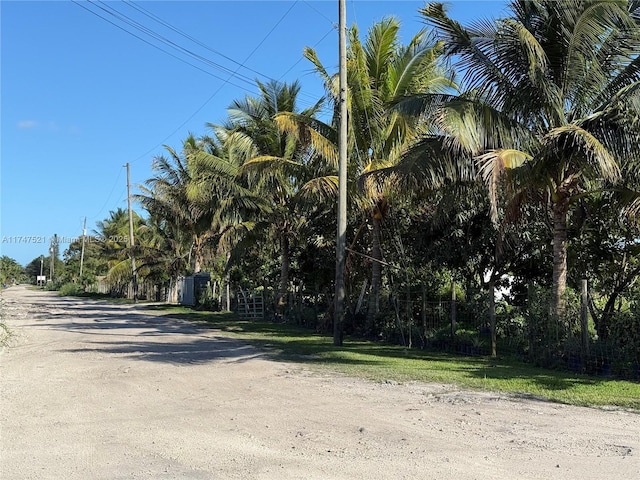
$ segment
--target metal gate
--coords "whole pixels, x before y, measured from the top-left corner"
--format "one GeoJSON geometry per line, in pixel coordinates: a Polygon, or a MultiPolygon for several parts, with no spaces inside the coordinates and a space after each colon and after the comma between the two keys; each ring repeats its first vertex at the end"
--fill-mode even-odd
{"type": "Polygon", "coordinates": [[[264,315],[264,299],[262,291],[246,291],[240,290],[237,294],[237,308],[236,312],[241,319],[249,319],[253,320],[258,319],[263,319],[264,315]]]}

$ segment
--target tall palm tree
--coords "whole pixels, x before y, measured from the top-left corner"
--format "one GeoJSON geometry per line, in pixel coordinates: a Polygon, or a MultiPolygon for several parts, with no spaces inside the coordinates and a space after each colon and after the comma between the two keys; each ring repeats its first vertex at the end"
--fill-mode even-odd
{"type": "Polygon", "coordinates": [[[640,157],[640,3],[636,0],[515,0],[510,2],[510,16],[492,21],[479,21],[466,27],[448,17],[443,3],[427,4],[420,12],[428,24],[436,28],[448,57],[463,74],[463,94],[455,96],[420,95],[398,103],[398,110],[406,114],[431,117],[439,128],[438,132],[424,138],[407,158],[407,164],[420,166],[433,186],[446,179],[482,178],[488,187],[496,220],[498,192],[505,179],[520,192],[510,198],[520,201],[535,194],[547,201],[551,215],[554,259],[551,315],[562,318],[566,309],[565,295],[567,272],[567,215],[577,198],[620,182],[624,174],[633,175],[638,171],[627,167],[640,157]]]}
{"type": "MultiPolygon", "coordinates": [[[[101,240],[101,257],[106,260],[107,273],[106,280],[111,286],[122,294],[130,283],[133,273],[130,259],[131,249],[129,245],[129,219],[128,212],[119,207],[116,211],[111,211],[109,217],[96,223],[97,228],[94,232],[97,238],[101,240]]],[[[134,236],[140,240],[147,228],[146,221],[133,211],[134,236]]]]}
{"type": "MultiPolygon", "coordinates": [[[[407,96],[421,92],[441,92],[453,87],[451,80],[445,76],[440,57],[441,45],[423,29],[419,32],[404,46],[400,40],[400,22],[392,16],[374,24],[368,31],[365,40],[361,42],[358,28],[354,25],[349,31],[349,45],[347,50],[349,159],[349,178],[353,186],[360,184],[360,191],[351,190],[351,197],[371,226],[371,285],[367,324],[371,329],[375,317],[378,313],[382,271],[381,230],[389,208],[388,186],[375,181],[367,174],[397,163],[403,153],[423,131],[423,124],[416,119],[400,115],[388,108],[407,96]]],[[[337,146],[335,129],[338,118],[336,109],[332,126],[306,122],[302,119],[280,118],[282,127],[304,128],[313,146],[326,154],[331,150],[328,141],[337,146]]],[[[335,75],[331,75],[322,64],[314,50],[307,47],[304,54],[314,65],[316,71],[324,81],[327,94],[337,109],[339,94],[335,75]]]]}
{"type": "Polygon", "coordinates": [[[189,164],[189,157],[199,150],[198,140],[191,135],[184,140],[181,153],[168,146],[164,146],[170,156],[162,155],[155,157],[152,165],[155,175],[146,181],[146,186],[141,187],[142,193],[135,198],[153,215],[163,219],[169,223],[176,234],[188,242],[187,250],[192,270],[196,273],[201,270],[204,260],[204,253],[207,242],[213,237],[212,224],[212,213],[203,203],[195,200],[189,196],[189,190],[194,180],[193,168],[189,164]]]}
{"type": "Polygon", "coordinates": [[[191,150],[188,158],[193,177],[187,191],[188,198],[205,208],[211,216],[210,229],[218,252],[226,257],[226,269],[228,274],[234,256],[240,255],[238,249],[242,250],[249,235],[255,234],[254,230],[260,226],[262,216],[269,214],[273,210],[266,198],[251,189],[246,181],[241,175],[241,167],[245,158],[242,153],[246,142],[225,127],[209,124],[212,134],[201,137],[196,148],[191,150]]]}
{"type": "Polygon", "coordinates": [[[308,214],[317,208],[322,199],[335,197],[337,180],[333,170],[334,164],[329,164],[312,149],[309,141],[297,135],[281,130],[275,120],[276,116],[285,112],[299,116],[312,121],[322,106],[322,100],[304,110],[298,109],[300,85],[297,81],[289,84],[272,81],[267,83],[256,82],[261,94],[256,97],[249,96],[234,102],[229,109],[229,122],[226,128],[233,151],[245,159],[240,172],[251,188],[263,198],[271,201],[271,211],[264,218],[277,238],[280,254],[280,285],[276,304],[280,314],[284,310],[289,283],[292,242],[296,235],[308,220],[308,214]]]}

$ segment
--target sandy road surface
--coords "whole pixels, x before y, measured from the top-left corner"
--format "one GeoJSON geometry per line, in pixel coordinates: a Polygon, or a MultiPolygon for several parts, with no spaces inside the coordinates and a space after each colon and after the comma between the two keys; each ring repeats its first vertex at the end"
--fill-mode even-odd
{"type": "Polygon", "coordinates": [[[570,479],[627,480],[640,478],[640,413],[581,408],[491,394],[467,392],[443,385],[372,383],[355,379],[309,372],[297,365],[271,361],[260,351],[190,323],[144,315],[142,308],[56,297],[51,293],[13,287],[3,292],[3,316],[16,335],[11,346],[0,353],[0,479],[17,479],[459,479],[570,479]]]}

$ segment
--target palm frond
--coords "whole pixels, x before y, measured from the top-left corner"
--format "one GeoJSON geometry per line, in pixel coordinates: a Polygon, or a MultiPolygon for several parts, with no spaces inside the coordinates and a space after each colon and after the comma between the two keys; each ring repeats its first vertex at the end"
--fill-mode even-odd
{"type": "Polygon", "coordinates": [[[571,124],[550,130],[543,140],[543,147],[548,153],[547,157],[552,161],[553,157],[571,157],[580,168],[589,169],[606,180],[617,181],[620,177],[620,168],[616,160],[608,149],[591,133],[577,125],[571,124]]]}
{"type": "Polygon", "coordinates": [[[292,112],[282,112],[274,117],[275,123],[282,132],[293,136],[300,144],[307,144],[319,155],[326,160],[330,167],[337,169],[338,157],[336,134],[335,129],[318,120],[292,112]]]}
{"type": "Polygon", "coordinates": [[[478,164],[479,172],[488,190],[490,205],[490,216],[493,223],[497,226],[498,220],[498,194],[500,179],[506,171],[520,167],[526,162],[533,158],[530,154],[514,149],[500,149],[498,150],[491,150],[474,158],[478,164]]]}

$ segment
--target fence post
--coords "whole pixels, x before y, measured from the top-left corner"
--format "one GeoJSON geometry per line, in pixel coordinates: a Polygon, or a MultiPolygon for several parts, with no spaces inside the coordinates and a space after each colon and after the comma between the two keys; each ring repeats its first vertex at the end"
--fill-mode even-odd
{"type": "Polygon", "coordinates": [[[586,362],[589,352],[589,342],[588,319],[588,283],[587,279],[581,279],[581,317],[580,315],[581,322],[581,349],[583,368],[586,366],[586,362]]]}
{"type": "Polygon", "coordinates": [[[493,279],[489,283],[489,313],[490,325],[491,347],[491,357],[497,357],[496,336],[496,322],[495,299],[495,285],[493,279]]]}
{"type": "Polygon", "coordinates": [[[426,287],[424,283],[423,283],[421,287],[422,304],[421,313],[421,317],[423,329],[423,333],[425,340],[427,337],[427,330],[426,307],[426,287]]]}
{"type": "Polygon", "coordinates": [[[535,351],[536,329],[534,323],[535,321],[532,309],[535,294],[533,284],[528,282],[527,289],[527,312],[529,332],[529,356],[532,361],[535,360],[535,351]]]}
{"type": "Polygon", "coordinates": [[[451,317],[451,334],[452,340],[455,340],[456,324],[457,318],[456,299],[456,295],[455,282],[451,281],[451,309],[450,313],[451,317]]]}

